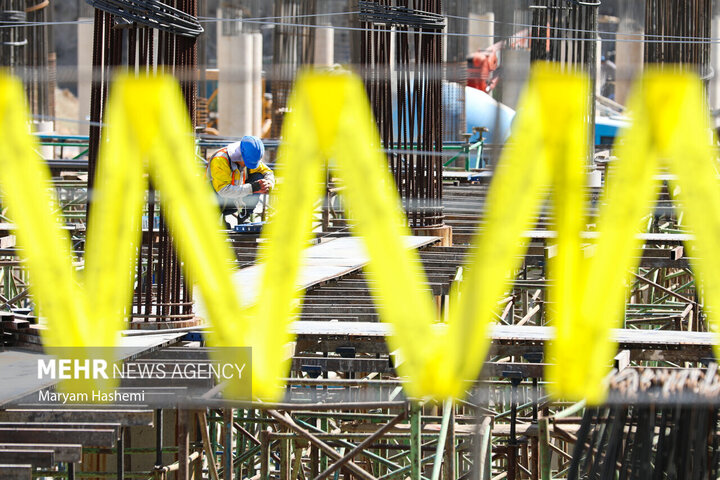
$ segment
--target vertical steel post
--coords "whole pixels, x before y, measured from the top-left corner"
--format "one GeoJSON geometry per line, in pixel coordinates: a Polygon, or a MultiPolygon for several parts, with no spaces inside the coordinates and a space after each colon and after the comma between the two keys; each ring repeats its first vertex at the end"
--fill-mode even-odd
{"type": "Polygon", "coordinates": [[[549,445],[548,422],[547,417],[543,417],[538,420],[539,460],[540,458],[540,476],[541,480],[551,480],[551,451],[549,445]]]}
{"type": "Polygon", "coordinates": [[[507,371],[503,373],[503,377],[508,378],[511,383],[511,407],[510,412],[511,416],[510,423],[510,437],[507,448],[507,457],[508,463],[507,480],[515,480],[517,473],[517,463],[518,443],[516,433],[517,410],[518,398],[518,385],[522,382],[523,378],[521,373],[516,371],[507,371]]]}
{"type": "Polygon", "coordinates": [[[264,429],[260,431],[259,439],[261,443],[261,465],[260,480],[269,480],[270,476],[269,472],[270,468],[270,432],[264,429]]]}
{"type": "Polygon", "coordinates": [[[410,402],[410,428],[411,432],[410,439],[410,462],[411,480],[420,480],[421,476],[421,457],[422,437],[421,433],[422,423],[421,412],[422,414],[422,406],[416,402],[410,402]]]}
{"type": "Polygon", "coordinates": [[[155,468],[160,469],[163,465],[163,457],[162,453],[163,439],[163,418],[162,409],[156,409],[155,415],[156,449],[156,453],[155,468]]]}
{"type": "MultiPolygon", "coordinates": [[[[320,471],[324,471],[329,467],[328,456],[321,451],[319,451],[320,461],[320,471]]],[[[324,432],[328,432],[328,418],[323,416],[320,420],[320,429],[324,432]]]]}
{"type": "Polygon", "coordinates": [[[225,480],[233,480],[233,443],[234,439],[233,432],[233,413],[234,409],[230,408],[226,408],[223,412],[223,417],[225,429],[224,434],[223,457],[225,480]]]}
{"type": "MultiPolygon", "coordinates": [[[[240,458],[240,456],[244,453],[245,449],[246,439],[244,435],[238,434],[238,438],[236,440],[236,458],[240,458]]],[[[243,465],[240,461],[234,470],[236,478],[242,478],[243,472],[243,465]]],[[[245,410],[241,409],[236,412],[235,419],[239,424],[239,417],[245,416],[245,410]]]]}
{"type": "Polygon", "coordinates": [[[177,480],[189,480],[190,475],[189,468],[190,443],[189,438],[188,419],[189,415],[188,410],[182,409],[178,409],[177,414],[177,436],[178,458],[178,463],[177,480]]]}
{"type": "MultiPolygon", "coordinates": [[[[532,459],[531,470],[533,480],[539,479],[540,473],[539,448],[539,439],[536,437],[531,437],[531,455],[532,459]]],[[[532,411],[532,421],[536,426],[538,423],[538,403],[539,397],[538,382],[538,378],[532,378],[532,400],[533,404],[532,411]]]]}
{"type": "Polygon", "coordinates": [[[455,405],[452,401],[444,408],[450,408],[450,416],[445,450],[444,469],[444,476],[445,480],[454,480],[456,475],[456,456],[457,454],[455,444],[456,444],[455,423],[455,405]]]}
{"type": "Polygon", "coordinates": [[[280,477],[279,475],[280,480],[291,480],[291,440],[288,436],[280,439],[280,477]]]}
{"type": "Polygon", "coordinates": [[[117,469],[117,476],[118,480],[124,480],[124,427],[120,426],[118,433],[118,438],[116,443],[117,469]]]}

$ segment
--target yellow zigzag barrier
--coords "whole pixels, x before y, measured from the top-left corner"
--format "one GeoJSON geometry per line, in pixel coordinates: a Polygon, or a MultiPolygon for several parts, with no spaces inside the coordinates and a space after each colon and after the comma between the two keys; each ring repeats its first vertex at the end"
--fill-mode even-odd
{"type": "MultiPolygon", "coordinates": [[[[54,200],[49,191],[50,179],[48,169],[34,150],[35,143],[27,131],[28,119],[24,106],[24,94],[19,81],[0,75],[0,130],[4,136],[0,144],[0,182],[5,192],[4,199],[17,226],[17,234],[32,277],[31,288],[41,314],[47,319],[47,329],[42,333],[47,347],[78,347],[77,358],[87,358],[82,348],[115,346],[132,298],[133,272],[141,236],[140,217],[147,182],[143,175],[147,171],[163,198],[163,205],[187,271],[198,284],[207,302],[207,310],[214,321],[216,344],[228,343],[231,338],[245,339],[248,322],[236,322],[240,304],[230,282],[232,254],[217,228],[217,209],[212,207],[214,199],[198,168],[190,125],[180,91],[171,77],[137,79],[122,77],[115,82],[107,110],[105,138],[110,140],[101,147],[94,198],[86,244],[85,273],[77,276],[70,263],[70,243],[51,207],[54,200]]],[[[90,381],[64,387],[88,391],[95,388],[90,381]]],[[[113,381],[103,387],[113,388],[113,381]]]]}
{"type": "MultiPolygon", "coordinates": [[[[705,110],[700,80],[692,74],[649,71],[637,82],[628,108],[635,120],[619,139],[613,175],[609,182],[608,194],[599,213],[597,246],[593,257],[568,263],[569,269],[554,274],[558,281],[572,281],[564,290],[554,289],[555,300],[563,302],[556,305],[557,313],[553,318],[557,338],[550,347],[549,356],[553,363],[549,375],[555,395],[571,398],[587,397],[590,402],[600,402],[606,393],[601,381],[609,371],[609,366],[617,346],[609,340],[610,329],[621,325],[626,294],[632,271],[637,269],[641,242],[635,234],[642,231],[641,218],[650,213],[658,192],[658,185],[654,177],[661,165],[677,176],[677,185],[681,190],[678,199],[690,229],[695,235],[693,259],[701,259],[692,265],[701,282],[706,304],[716,311],[720,306],[720,188],[709,120],[705,110]]],[[[718,318],[711,314],[710,320],[716,331],[718,318]]],[[[715,354],[720,358],[720,347],[715,342],[715,354]]]]}
{"type": "Polygon", "coordinates": [[[696,234],[700,273],[709,305],[720,305],[720,253],[713,243],[720,235],[720,198],[699,81],[690,75],[647,73],[632,99],[635,122],[625,135],[618,151],[617,173],[599,219],[600,236],[594,258],[582,258],[579,233],[585,228],[583,196],[587,133],[584,125],[588,82],[584,75],[560,74],[553,65],[536,66],[522,101],[511,144],[505,150],[488,195],[484,231],[475,241],[477,254],[452,307],[447,328],[438,328],[430,295],[422,290],[424,275],[416,252],[405,249],[401,237],[410,234],[360,79],[351,75],[304,73],[297,79],[278,154],[283,167],[273,220],[264,231],[268,258],[261,283],[261,305],[243,309],[231,282],[231,253],[218,230],[213,195],[196,165],[190,126],[178,87],[170,77],[116,80],[108,106],[106,138],[99,161],[96,194],[87,242],[86,271],[80,278],[71,268],[69,242],[52,212],[48,170],[33,150],[20,83],[0,75],[0,84],[0,179],[32,277],[32,291],[48,326],[44,339],[47,346],[115,346],[125,311],[130,303],[146,171],[161,194],[163,205],[187,272],[200,288],[213,329],[209,341],[215,346],[253,346],[253,393],[260,398],[277,399],[282,393],[280,379],[290,368],[282,349],[292,339],[287,327],[299,309],[296,287],[302,252],[311,236],[311,220],[327,161],[347,185],[345,198],[371,259],[366,270],[378,287],[377,305],[383,320],[394,325],[389,348],[403,351],[400,373],[409,377],[408,392],[415,396],[463,396],[464,380],[476,378],[489,348],[488,332],[498,301],[524,250],[521,234],[532,227],[546,187],[552,184],[558,234],[558,253],[551,261],[551,317],[557,334],[549,349],[551,387],[556,395],[598,402],[604,398],[603,380],[616,346],[609,340],[610,329],[621,322],[626,283],[639,245],[634,235],[655,191],[653,176],[662,157],[678,176],[688,221],[696,234]]]}

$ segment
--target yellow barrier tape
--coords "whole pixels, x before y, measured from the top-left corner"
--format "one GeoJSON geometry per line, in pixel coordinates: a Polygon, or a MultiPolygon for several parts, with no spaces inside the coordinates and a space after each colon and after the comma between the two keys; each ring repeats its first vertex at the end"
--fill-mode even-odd
{"type": "MultiPolygon", "coordinates": [[[[232,255],[217,226],[216,202],[197,165],[189,121],[180,91],[174,79],[162,76],[138,79],[123,75],[116,80],[108,103],[106,136],[111,141],[101,147],[93,206],[87,235],[84,288],[80,288],[70,261],[69,241],[50,207],[54,200],[48,189],[51,185],[48,169],[33,150],[35,143],[27,130],[28,118],[24,109],[22,85],[16,80],[0,75],[0,130],[8,135],[0,145],[0,178],[11,214],[17,225],[17,234],[32,277],[32,290],[48,328],[42,332],[46,347],[76,347],[78,359],[87,358],[89,348],[115,346],[132,296],[133,274],[141,232],[139,227],[146,181],[142,177],[147,169],[163,198],[162,203],[187,269],[199,286],[214,324],[213,340],[216,345],[242,345],[247,336],[242,328],[248,324],[234,321],[241,314],[239,301],[230,281],[232,255]]],[[[65,387],[77,392],[113,388],[114,381],[100,385],[92,382],[66,382],[65,387]]]]}
{"type": "Polygon", "coordinates": [[[679,201],[688,225],[696,238],[691,245],[694,249],[691,254],[693,270],[701,281],[701,293],[709,315],[710,325],[707,329],[716,333],[714,348],[715,357],[720,359],[720,314],[720,251],[717,246],[720,235],[720,185],[717,179],[718,175],[716,150],[717,140],[712,132],[703,97],[701,81],[693,74],[675,75],[671,78],[662,73],[651,72],[645,75],[644,85],[647,90],[647,103],[657,109],[654,113],[659,125],[656,136],[657,147],[661,158],[666,158],[670,170],[677,175],[677,184],[680,188],[679,201]],[[669,92],[675,92],[677,97],[669,101],[669,92]]]}
{"type": "Polygon", "coordinates": [[[41,314],[47,318],[48,330],[43,332],[45,344],[58,347],[80,346],[90,339],[93,332],[89,327],[85,313],[84,297],[78,295],[76,279],[70,260],[70,243],[67,233],[62,230],[59,218],[53,214],[52,205],[57,203],[50,191],[51,177],[41,157],[36,153],[37,143],[28,131],[30,121],[25,104],[25,94],[20,81],[0,73],[0,131],[4,135],[0,144],[0,182],[4,191],[4,201],[15,224],[18,241],[23,247],[23,256],[32,275],[31,292],[36,299],[41,314]]]}
{"type": "Polygon", "coordinates": [[[698,79],[690,75],[647,73],[635,92],[631,106],[637,120],[621,139],[612,181],[598,220],[599,237],[593,258],[582,258],[579,233],[584,229],[584,164],[587,146],[585,125],[588,82],[584,75],[560,74],[554,65],[535,66],[514,127],[513,139],[505,150],[488,196],[484,232],[475,239],[476,253],[462,287],[452,286],[458,303],[451,311],[448,329],[438,329],[430,296],[423,291],[424,275],[417,253],[403,246],[402,237],[410,234],[360,79],[352,75],[304,73],[297,80],[283,132],[284,141],[278,153],[282,169],[274,218],[264,231],[266,261],[257,303],[244,312],[231,279],[231,252],[218,229],[214,196],[197,167],[187,115],[178,86],[171,77],[121,78],[115,82],[108,106],[106,135],[111,141],[101,149],[93,210],[88,235],[84,289],[80,289],[70,261],[69,242],[51,208],[50,179],[29,132],[20,82],[0,75],[0,129],[7,137],[0,145],[0,179],[33,280],[32,291],[49,327],[43,338],[50,347],[114,346],[132,295],[132,272],[140,237],[139,224],[145,186],[142,173],[148,171],[159,193],[187,272],[200,288],[212,326],[209,342],[216,346],[253,346],[253,393],[264,399],[278,399],[290,361],[283,356],[289,324],[298,312],[299,293],[295,287],[302,261],[301,254],[311,237],[312,213],[321,192],[324,162],[330,163],[346,185],[345,200],[356,222],[353,232],[364,239],[370,259],[367,271],[380,293],[376,301],[382,319],[394,325],[389,348],[402,350],[404,360],[398,372],[409,378],[408,393],[414,396],[463,396],[463,381],[477,377],[488,350],[488,333],[498,300],[519,263],[524,249],[522,233],[532,227],[545,188],[552,183],[559,246],[550,266],[554,285],[549,292],[556,335],[549,349],[551,390],[558,396],[600,402],[605,394],[603,383],[615,346],[608,335],[621,318],[629,272],[636,267],[639,224],[657,190],[653,175],[662,160],[677,174],[687,221],[696,234],[697,264],[709,306],[720,305],[720,256],[714,241],[720,234],[720,195],[698,79]]]}
{"type": "Polygon", "coordinates": [[[587,77],[579,74],[562,74],[553,64],[537,64],[533,69],[529,83],[520,102],[521,108],[513,128],[513,134],[501,158],[488,194],[484,231],[475,240],[477,248],[469,275],[462,288],[463,292],[456,316],[452,316],[453,341],[449,347],[456,355],[455,364],[460,366],[458,380],[477,377],[487,354],[489,326],[494,322],[493,316],[498,300],[520,264],[526,246],[521,239],[524,232],[532,228],[543,199],[541,193],[553,179],[555,186],[555,205],[559,232],[558,251],[551,266],[552,270],[568,276],[558,282],[553,294],[559,300],[572,295],[572,277],[576,270],[579,247],[579,231],[583,227],[582,214],[583,163],[585,158],[587,133],[584,124],[587,108],[587,77]]]}
{"type": "MultiPolygon", "coordinates": [[[[84,294],[72,265],[69,238],[52,206],[58,203],[50,190],[52,186],[49,171],[43,160],[36,152],[37,144],[28,130],[30,123],[25,105],[23,87],[17,80],[0,73],[0,129],[5,137],[0,144],[0,182],[5,193],[4,200],[9,208],[9,214],[14,221],[17,238],[22,247],[21,256],[26,262],[32,278],[31,291],[38,306],[39,314],[46,318],[48,328],[41,331],[45,346],[51,354],[58,348],[73,347],[63,352],[65,356],[85,361],[93,355],[85,349],[95,346],[115,346],[117,330],[105,330],[88,315],[98,305],[84,294]]],[[[65,380],[59,386],[62,390],[85,392],[112,389],[116,382],[111,379],[93,379],[83,382],[65,380]]],[[[108,356],[103,360],[112,362],[111,351],[106,350],[100,353],[108,356]]],[[[127,268],[122,275],[127,276],[127,268]]]]}
{"type": "MultiPolygon", "coordinates": [[[[289,105],[290,112],[284,119],[283,142],[278,153],[279,162],[283,167],[278,176],[283,179],[277,190],[275,214],[263,233],[267,243],[265,270],[262,283],[262,301],[254,313],[255,323],[266,327],[257,329],[251,345],[264,365],[253,364],[255,379],[253,386],[254,394],[276,396],[279,385],[276,379],[287,373],[288,363],[281,355],[283,345],[290,340],[288,326],[297,310],[298,291],[295,287],[302,252],[311,236],[311,220],[315,201],[320,199],[324,161],[333,161],[338,174],[346,185],[346,201],[357,224],[355,233],[363,237],[371,260],[368,270],[383,295],[378,307],[383,318],[392,318],[397,331],[416,345],[431,335],[430,326],[434,318],[430,297],[422,290],[423,274],[416,252],[408,250],[402,243],[402,236],[410,234],[403,216],[397,191],[389,172],[362,83],[357,77],[345,74],[319,74],[305,72],[298,77],[289,105]]],[[[399,370],[414,377],[423,370],[426,359],[421,349],[412,350],[404,349],[405,361],[399,370]]],[[[397,338],[393,336],[392,344],[398,345],[397,338]]]]}
{"type": "Polygon", "coordinates": [[[282,392],[282,385],[278,379],[287,375],[289,370],[289,359],[283,354],[284,346],[291,338],[288,325],[298,311],[296,280],[298,276],[304,248],[306,248],[311,237],[311,225],[314,203],[320,196],[322,166],[319,155],[320,136],[315,133],[317,126],[311,115],[308,97],[298,97],[296,92],[290,99],[291,112],[284,119],[283,142],[278,152],[278,162],[284,165],[284,173],[277,173],[281,180],[276,190],[277,207],[271,221],[263,230],[263,237],[266,241],[265,254],[269,261],[265,262],[260,292],[256,303],[251,309],[249,317],[252,324],[263,327],[254,329],[250,334],[248,344],[253,347],[253,394],[262,398],[277,399],[282,392]],[[300,124],[302,128],[291,128],[300,124]]]}
{"type": "MultiPolygon", "coordinates": [[[[297,274],[297,259],[309,232],[309,223],[293,230],[285,223],[298,218],[308,218],[311,212],[310,194],[301,192],[318,180],[321,159],[333,159],[338,174],[347,185],[345,198],[356,224],[353,232],[362,237],[367,245],[370,261],[366,269],[376,286],[374,293],[382,319],[392,324],[395,334],[388,339],[391,350],[400,349],[404,360],[397,370],[411,379],[406,388],[411,395],[463,396],[463,380],[475,378],[481,369],[489,343],[487,335],[499,297],[506,287],[504,282],[518,266],[525,247],[520,239],[524,231],[531,228],[542,200],[540,194],[554,174],[560,185],[562,232],[574,235],[562,241],[557,261],[560,271],[575,272],[579,255],[579,232],[583,226],[582,184],[587,134],[583,123],[586,115],[587,81],[583,75],[561,75],[553,66],[543,65],[536,68],[522,103],[523,111],[515,126],[517,140],[504,154],[488,196],[485,232],[476,240],[477,250],[446,331],[433,329],[436,318],[428,295],[422,291],[423,274],[416,252],[407,250],[398,239],[409,232],[401,212],[397,190],[389,174],[361,81],[349,75],[305,74],[298,79],[291,105],[292,116],[286,120],[280,157],[287,166],[282,178],[303,180],[284,183],[278,197],[278,212],[268,230],[268,258],[278,263],[282,270],[267,269],[262,291],[268,307],[288,301],[279,290],[291,291],[297,274]],[[292,273],[286,285],[279,284],[274,277],[282,271],[292,273]],[[270,250],[275,245],[282,245],[283,250],[270,250]]],[[[268,318],[272,331],[286,331],[292,312],[275,307],[277,318],[268,318]]],[[[572,293],[572,274],[565,285],[563,296],[572,293]]],[[[276,352],[288,338],[283,336],[273,348],[276,352]]]]}
{"type": "Polygon", "coordinates": [[[547,314],[551,320],[555,333],[554,339],[548,346],[548,360],[550,364],[547,368],[548,378],[552,379],[564,374],[563,382],[572,382],[578,377],[574,369],[567,370],[566,362],[575,362],[580,346],[588,342],[603,342],[607,339],[591,337],[583,325],[579,304],[581,290],[577,281],[583,274],[583,261],[579,234],[586,229],[585,206],[585,166],[588,158],[587,103],[589,81],[585,78],[576,78],[575,83],[568,80],[547,84],[543,96],[546,102],[545,109],[553,118],[547,118],[542,122],[552,131],[548,133],[549,145],[555,145],[554,151],[555,163],[553,187],[553,198],[557,235],[557,254],[549,260],[549,277],[554,283],[548,290],[548,298],[552,305],[547,314]],[[550,113],[554,109],[553,105],[563,105],[563,111],[550,113]]]}
{"type": "MultiPolygon", "coordinates": [[[[651,70],[645,76],[640,87],[644,90],[648,119],[654,120],[653,124],[655,135],[653,139],[656,154],[677,178],[675,183],[679,188],[678,201],[688,225],[695,238],[692,244],[692,267],[701,282],[697,282],[699,290],[709,308],[709,330],[718,332],[719,320],[716,312],[720,305],[720,253],[717,248],[717,240],[720,236],[720,187],[718,182],[716,143],[707,113],[700,80],[693,74],[668,74],[651,70]]],[[[715,356],[720,355],[720,348],[717,340],[715,344],[715,356]]]]}
{"type": "MultiPolygon", "coordinates": [[[[704,109],[700,82],[694,75],[651,71],[638,81],[631,96],[630,109],[636,120],[619,139],[612,175],[608,183],[607,196],[599,213],[598,232],[594,255],[582,261],[575,278],[575,291],[568,300],[557,305],[558,313],[574,308],[574,319],[565,326],[555,320],[556,336],[549,353],[553,364],[549,369],[550,390],[557,396],[570,399],[586,398],[591,405],[602,402],[607,394],[603,380],[611,368],[611,360],[618,346],[610,337],[611,329],[621,327],[628,286],[639,262],[642,241],[638,238],[643,217],[650,213],[659,188],[654,178],[662,161],[678,178],[677,182],[681,189],[680,202],[686,206],[686,218],[696,238],[697,257],[704,259],[693,266],[703,281],[709,305],[720,305],[720,255],[717,251],[716,240],[720,232],[720,194],[710,137],[710,126],[704,109]]],[[[557,280],[565,280],[564,275],[554,275],[557,280]]]]}
{"type": "MultiPolygon", "coordinates": [[[[124,76],[115,81],[108,107],[108,136],[111,143],[103,146],[97,178],[107,180],[102,183],[97,204],[91,214],[113,219],[117,215],[123,216],[123,228],[136,233],[142,202],[142,190],[147,186],[141,175],[147,170],[161,198],[161,204],[189,278],[198,285],[213,328],[209,335],[209,344],[222,347],[247,345],[251,323],[237,320],[243,317],[239,299],[231,280],[233,255],[218,226],[217,203],[209,186],[204,180],[195,155],[189,119],[181,93],[175,79],[164,76],[137,79],[124,76]]],[[[242,384],[235,379],[225,391],[232,397],[243,397],[242,384]]],[[[117,260],[116,283],[132,279],[126,275],[132,268],[133,257],[123,276],[117,260]]],[[[220,349],[212,352],[220,362],[232,362],[238,359],[224,358],[228,351],[220,349]]],[[[139,237],[122,239],[128,251],[135,251],[139,237]]],[[[98,256],[108,249],[99,243],[90,244],[92,231],[88,235],[88,257],[94,245],[99,245],[98,256]]],[[[97,228],[107,228],[117,236],[121,233],[112,231],[113,225],[103,225],[99,219],[97,228]]],[[[128,295],[131,285],[124,285],[128,295]]],[[[125,305],[129,304],[130,296],[125,298],[125,305]]]]}
{"type": "MultiPolygon", "coordinates": [[[[550,345],[549,356],[553,366],[549,368],[550,391],[557,396],[570,399],[586,398],[591,405],[605,399],[606,389],[603,380],[609,371],[617,345],[610,337],[611,329],[619,326],[622,317],[627,282],[641,243],[636,234],[640,232],[640,221],[646,212],[655,191],[654,175],[657,155],[647,149],[652,135],[649,124],[636,121],[629,132],[620,139],[614,171],[607,190],[608,194],[600,210],[598,218],[598,235],[594,255],[581,261],[581,266],[574,277],[575,286],[568,299],[557,306],[558,312],[567,312],[569,322],[562,324],[556,322],[555,341],[550,345]]],[[[630,106],[631,110],[644,119],[644,108],[641,97],[636,94],[630,106]]]]}

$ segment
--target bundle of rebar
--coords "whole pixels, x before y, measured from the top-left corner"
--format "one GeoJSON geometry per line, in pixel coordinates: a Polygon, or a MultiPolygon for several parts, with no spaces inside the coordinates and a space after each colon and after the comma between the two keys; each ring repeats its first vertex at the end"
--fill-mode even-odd
{"type": "Polygon", "coordinates": [[[707,75],[710,58],[710,24],[712,4],[711,0],[648,0],[645,4],[645,28],[646,38],[644,54],[646,63],[667,63],[678,64],[692,68],[702,75],[707,75]]]}
{"type": "Polygon", "coordinates": [[[373,2],[363,2],[365,10],[361,10],[360,19],[363,30],[361,63],[367,89],[384,148],[389,151],[388,161],[404,204],[411,227],[442,226],[444,219],[440,203],[442,198],[442,76],[443,47],[441,33],[444,29],[444,21],[441,16],[442,4],[441,0],[377,0],[373,2]],[[371,11],[369,4],[375,4],[371,11]]]}
{"type": "Polygon", "coordinates": [[[717,396],[720,391],[720,378],[716,362],[710,362],[707,368],[628,368],[609,376],[610,395],[606,406],[586,409],[578,432],[569,472],[568,479],[608,479],[612,478],[645,479],[680,478],[686,479],[717,478],[720,473],[720,411],[717,405],[717,396]]]}
{"type": "Polygon", "coordinates": [[[717,478],[720,473],[720,438],[718,434],[720,410],[714,406],[677,404],[671,405],[621,405],[586,410],[577,438],[568,476],[568,480],[583,479],[658,479],[673,478],[692,479],[717,478]]]}
{"type": "Polygon", "coordinates": [[[23,25],[27,19],[27,15],[24,9],[24,0],[1,0],[0,5],[0,21],[4,26],[0,31],[0,64],[4,67],[9,67],[13,73],[17,73],[25,64],[25,52],[28,41],[25,34],[25,29],[23,25]]]}
{"type": "Polygon", "coordinates": [[[271,86],[273,106],[272,111],[270,137],[279,138],[281,134],[282,122],[287,106],[288,97],[297,71],[300,66],[313,63],[315,46],[315,15],[317,11],[317,0],[275,0],[274,9],[274,16],[279,23],[275,25],[273,37],[273,67],[271,75],[271,86]]]}
{"type": "Polygon", "coordinates": [[[531,61],[544,60],[582,67],[588,70],[593,69],[596,59],[597,9],[601,2],[569,2],[565,0],[535,0],[531,6],[533,20],[530,35],[531,61]]]}
{"type": "MultiPolygon", "coordinates": [[[[599,40],[597,23],[598,9],[602,2],[596,1],[535,0],[531,6],[532,16],[532,26],[530,30],[530,41],[531,61],[550,61],[560,63],[567,69],[586,72],[594,85],[597,73],[597,44],[599,40]]],[[[595,90],[591,88],[588,100],[589,114],[587,118],[589,151],[591,156],[594,151],[595,90]]]]}
{"type": "Polygon", "coordinates": [[[8,68],[10,72],[23,78],[31,113],[38,118],[54,118],[55,62],[54,41],[52,35],[52,26],[45,24],[52,21],[52,9],[47,1],[19,0],[0,0],[0,23],[4,25],[0,30],[0,65],[8,68]]]}
{"type": "MultiPolygon", "coordinates": [[[[196,96],[197,84],[193,73],[197,65],[196,37],[176,34],[169,29],[158,30],[145,25],[132,23],[107,11],[95,9],[93,55],[93,72],[91,96],[91,119],[88,169],[89,173],[88,190],[92,191],[94,184],[104,180],[95,178],[95,173],[101,141],[102,125],[110,81],[115,70],[125,65],[129,71],[139,74],[151,72],[156,65],[159,71],[171,73],[178,77],[192,123],[196,120],[196,96]]],[[[147,227],[144,232],[137,262],[136,285],[131,317],[135,319],[149,321],[187,320],[192,318],[192,287],[183,276],[167,223],[159,208],[159,200],[151,185],[148,192],[147,227]]],[[[172,6],[183,13],[179,20],[186,21],[188,16],[196,17],[197,0],[176,0],[172,6]]],[[[88,207],[88,219],[91,208],[91,203],[88,207]]]]}

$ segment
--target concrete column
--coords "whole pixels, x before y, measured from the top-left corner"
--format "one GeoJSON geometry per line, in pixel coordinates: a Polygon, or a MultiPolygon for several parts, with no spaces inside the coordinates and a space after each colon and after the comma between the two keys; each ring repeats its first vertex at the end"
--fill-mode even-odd
{"type": "Polygon", "coordinates": [[[315,29],[315,35],[314,58],[316,66],[329,67],[334,64],[334,29],[330,27],[323,27],[315,29]]]}
{"type": "Polygon", "coordinates": [[[77,33],[78,38],[77,45],[77,71],[78,115],[77,134],[82,135],[89,135],[89,127],[88,123],[90,114],[90,106],[92,71],[93,22],[93,18],[84,18],[78,18],[77,33]]]}
{"type": "Polygon", "coordinates": [[[469,17],[468,30],[469,34],[468,39],[468,54],[472,53],[479,49],[483,50],[488,48],[494,44],[494,13],[490,12],[482,15],[471,13],[469,17]]]}
{"type": "Polygon", "coordinates": [[[221,134],[227,136],[240,136],[252,133],[253,129],[253,106],[252,102],[253,90],[252,76],[253,66],[253,34],[244,34],[239,31],[239,24],[235,22],[223,22],[218,29],[217,53],[218,75],[218,127],[221,134]]]}
{"type": "Polygon", "coordinates": [[[252,96],[252,102],[253,106],[252,113],[252,118],[253,126],[252,131],[253,135],[260,136],[262,132],[262,114],[263,86],[262,78],[263,56],[263,42],[261,33],[252,33],[253,47],[253,59],[252,82],[253,89],[252,96]]]}
{"type": "Polygon", "coordinates": [[[506,48],[502,52],[502,65],[503,71],[501,97],[502,103],[513,109],[517,109],[517,104],[521,93],[526,84],[529,75],[530,63],[530,52],[527,50],[515,50],[506,48]]]}
{"type": "MultiPolygon", "coordinates": [[[[714,42],[711,44],[710,57],[710,64],[715,73],[709,84],[709,104],[711,111],[720,108],[720,45],[714,42]]],[[[717,39],[720,35],[720,15],[715,15],[711,21],[711,39],[717,39]]]]}
{"type": "Polygon", "coordinates": [[[640,41],[644,32],[633,20],[625,18],[620,22],[616,39],[616,70],[615,101],[621,104],[625,105],[628,96],[631,88],[633,79],[643,70],[644,48],[644,42],[640,41]]]}

